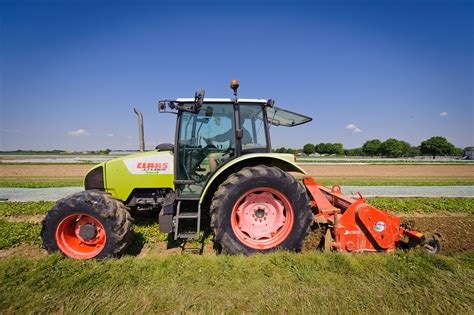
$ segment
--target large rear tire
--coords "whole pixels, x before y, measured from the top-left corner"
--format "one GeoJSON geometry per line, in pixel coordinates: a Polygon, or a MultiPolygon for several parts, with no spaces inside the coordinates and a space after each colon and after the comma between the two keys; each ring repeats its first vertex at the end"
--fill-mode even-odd
{"type": "Polygon", "coordinates": [[[294,177],[278,168],[261,165],[252,167],[247,167],[229,176],[227,180],[221,184],[214,195],[211,206],[211,225],[224,253],[249,255],[258,252],[270,252],[278,249],[294,251],[301,249],[303,242],[313,218],[310,202],[305,189],[294,177]]]}
{"type": "Polygon", "coordinates": [[[126,206],[119,200],[104,192],[91,190],[78,193],[59,200],[50,210],[43,221],[41,235],[45,249],[50,253],[58,251],[69,257],[77,259],[89,259],[94,258],[99,259],[118,256],[123,253],[131,241],[132,233],[132,219],[126,206]]]}

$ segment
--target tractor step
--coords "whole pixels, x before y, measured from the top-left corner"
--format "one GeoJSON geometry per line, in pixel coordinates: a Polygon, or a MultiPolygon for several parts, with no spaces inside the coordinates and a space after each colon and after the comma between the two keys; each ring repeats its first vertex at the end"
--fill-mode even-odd
{"type": "Polygon", "coordinates": [[[174,240],[181,239],[195,238],[199,238],[200,234],[200,230],[201,210],[199,205],[197,212],[181,212],[181,206],[182,200],[177,200],[176,214],[174,217],[174,240]],[[180,220],[184,220],[195,220],[196,227],[194,232],[191,228],[191,232],[180,232],[180,220]]]}
{"type": "Polygon", "coordinates": [[[179,233],[178,236],[178,238],[182,239],[195,238],[199,238],[199,233],[179,233]]]}
{"type": "Polygon", "coordinates": [[[195,218],[195,219],[199,217],[199,214],[196,212],[183,212],[179,213],[179,218],[182,219],[191,219],[195,218]]]}

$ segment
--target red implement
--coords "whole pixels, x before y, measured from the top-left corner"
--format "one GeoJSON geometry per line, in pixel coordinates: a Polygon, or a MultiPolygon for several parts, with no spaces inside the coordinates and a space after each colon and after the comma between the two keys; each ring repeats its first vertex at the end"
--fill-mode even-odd
{"type": "Polygon", "coordinates": [[[427,241],[424,234],[407,228],[400,225],[400,218],[387,212],[376,208],[366,203],[366,201],[359,192],[360,199],[356,199],[343,195],[339,186],[334,186],[331,188],[318,184],[310,177],[304,177],[304,184],[312,198],[312,202],[315,215],[314,222],[326,227],[325,240],[325,249],[330,250],[354,252],[389,252],[394,251],[403,236],[404,236],[418,244],[425,246],[430,243],[428,251],[437,253],[440,249],[439,243],[436,239],[436,248],[433,247],[433,240],[427,241]]]}

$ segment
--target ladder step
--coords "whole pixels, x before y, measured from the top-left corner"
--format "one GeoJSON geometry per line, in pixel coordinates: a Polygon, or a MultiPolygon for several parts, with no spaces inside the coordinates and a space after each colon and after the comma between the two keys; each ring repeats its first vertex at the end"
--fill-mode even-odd
{"type": "Polygon", "coordinates": [[[178,238],[199,238],[199,233],[179,233],[178,236],[178,238]]]}
{"type": "Polygon", "coordinates": [[[179,213],[179,219],[186,218],[184,219],[198,218],[198,213],[196,212],[183,212],[179,213]]]}

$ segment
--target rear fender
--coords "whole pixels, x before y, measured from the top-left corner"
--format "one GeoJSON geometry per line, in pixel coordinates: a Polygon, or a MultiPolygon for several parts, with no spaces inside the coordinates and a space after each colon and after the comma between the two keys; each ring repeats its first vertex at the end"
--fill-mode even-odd
{"type": "Polygon", "coordinates": [[[295,163],[294,155],[290,154],[268,153],[254,153],[252,154],[247,154],[234,159],[228,162],[216,171],[207,182],[202,192],[200,199],[199,204],[208,203],[212,198],[219,185],[226,180],[228,176],[236,172],[245,167],[249,166],[264,165],[277,167],[287,172],[296,172],[306,174],[304,170],[295,163]]]}

